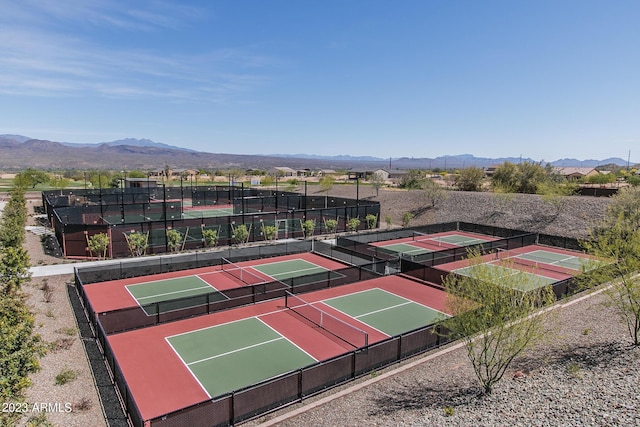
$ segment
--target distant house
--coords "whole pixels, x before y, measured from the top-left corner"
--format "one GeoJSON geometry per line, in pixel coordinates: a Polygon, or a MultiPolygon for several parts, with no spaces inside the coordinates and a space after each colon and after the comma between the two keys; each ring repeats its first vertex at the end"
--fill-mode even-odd
{"type": "Polygon", "coordinates": [[[600,172],[594,168],[584,167],[554,167],[555,172],[564,177],[569,181],[576,181],[589,176],[598,175],[600,172]]]}
{"type": "Polygon", "coordinates": [[[304,168],[306,169],[299,169],[294,172],[296,172],[296,176],[301,177],[309,177],[313,175],[312,170],[308,168],[304,168]]]}
{"type": "Polygon", "coordinates": [[[409,172],[410,171],[404,170],[390,170],[392,171],[388,171],[388,174],[387,179],[393,181],[394,183],[398,183],[400,182],[408,176],[409,172]]]}
{"type": "Polygon", "coordinates": [[[356,169],[352,169],[347,172],[347,178],[350,180],[365,180],[369,178],[375,171],[370,170],[356,169]]]}
{"type": "Polygon", "coordinates": [[[498,165],[494,164],[495,165],[491,165],[485,168],[485,174],[488,178],[489,177],[493,176],[497,168],[501,166],[502,165],[498,165]]]}
{"type": "Polygon", "coordinates": [[[293,169],[288,167],[273,167],[268,170],[268,175],[287,177],[291,177],[296,176],[297,172],[293,169]]]}
{"type": "Polygon", "coordinates": [[[337,173],[338,172],[332,169],[322,169],[317,172],[317,176],[322,177],[320,176],[331,175],[336,175],[337,173]]]}
{"type": "Polygon", "coordinates": [[[157,179],[151,179],[150,177],[146,178],[131,178],[127,177],[124,181],[125,188],[157,188],[157,179]]]}

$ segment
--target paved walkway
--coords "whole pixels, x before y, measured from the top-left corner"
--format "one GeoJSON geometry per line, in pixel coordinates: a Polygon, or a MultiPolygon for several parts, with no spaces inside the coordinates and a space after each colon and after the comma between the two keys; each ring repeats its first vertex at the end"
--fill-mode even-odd
{"type": "MultiPolygon", "coordinates": [[[[35,266],[33,266],[29,269],[33,277],[40,277],[73,274],[75,267],[91,267],[100,265],[119,264],[123,264],[129,262],[139,262],[141,258],[118,258],[120,259],[115,259],[96,261],[79,261],[62,264],[35,266]]],[[[297,241],[297,239],[283,239],[278,241],[279,243],[290,241],[297,241]]],[[[335,239],[331,239],[329,240],[324,240],[324,242],[335,244],[335,239]]],[[[182,256],[190,256],[190,253],[183,253],[182,256]]],[[[158,256],[168,256],[168,254],[164,254],[162,255],[155,255],[158,256]]],[[[180,256],[180,254],[175,254],[171,256],[180,256]]]]}

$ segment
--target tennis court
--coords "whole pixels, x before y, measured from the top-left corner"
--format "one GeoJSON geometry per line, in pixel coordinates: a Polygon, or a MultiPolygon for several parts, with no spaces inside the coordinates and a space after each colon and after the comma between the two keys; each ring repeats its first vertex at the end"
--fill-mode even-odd
{"type": "Polygon", "coordinates": [[[332,278],[342,277],[341,274],[314,263],[301,258],[270,262],[247,267],[255,270],[261,274],[280,281],[296,277],[319,274],[330,274],[332,278]]]}
{"type": "Polygon", "coordinates": [[[429,249],[422,247],[409,243],[391,243],[393,244],[380,245],[377,249],[382,249],[386,251],[390,251],[395,253],[399,253],[409,255],[418,255],[426,253],[433,252],[435,249],[429,249]]]}
{"type": "Polygon", "coordinates": [[[503,265],[498,261],[490,261],[477,266],[469,266],[452,270],[454,272],[464,276],[480,278],[484,280],[489,280],[495,283],[507,283],[515,289],[527,292],[559,281],[559,279],[503,265]]]}
{"type": "Polygon", "coordinates": [[[546,250],[539,249],[530,252],[519,254],[513,257],[507,258],[519,262],[525,261],[522,264],[526,264],[527,261],[531,263],[536,267],[541,268],[548,268],[556,266],[565,269],[569,269],[578,272],[584,269],[588,271],[588,270],[596,268],[600,265],[598,262],[589,258],[568,254],[564,254],[546,250]]]}
{"type": "Polygon", "coordinates": [[[449,316],[442,312],[382,289],[375,288],[329,299],[323,300],[322,303],[390,336],[393,336],[432,324],[449,316]]]}
{"type": "Polygon", "coordinates": [[[148,316],[157,314],[157,302],[166,302],[172,300],[177,300],[175,304],[163,304],[163,311],[170,311],[183,308],[190,306],[188,302],[183,299],[200,295],[210,294],[209,301],[220,301],[228,298],[213,286],[198,275],[192,276],[188,276],[129,285],[125,286],[127,290],[145,312],[148,316]]]}
{"type": "Polygon", "coordinates": [[[189,270],[172,272],[103,282],[85,287],[94,302],[94,309],[101,311],[109,311],[133,306],[142,308],[147,315],[152,315],[197,306],[228,299],[226,295],[228,290],[280,281],[284,281],[283,286],[296,286],[345,277],[337,271],[348,266],[311,253],[297,254],[235,263],[223,258],[220,265],[189,270]]]}
{"type": "Polygon", "coordinates": [[[237,286],[253,285],[305,276],[318,274],[329,275],[333,278],[343,277],[341,274],[301,258],[262,263],[258,265],[247,265],[243,266],[224,259],[220,270],[204,273],[168,279],[145,282],[125,286],[128,291],[147,315],[155,315],[159,311],[157,302],[163,302],[161,312],[166,312],[191,307],[202,304],[205,299],[188,297],[203,296],[207,294],[210,302],[220,301],[228,298],[214,286],[220,279],[220,274],[226,274],[229,278],[238,280],[237,286]],[[176,300],[173,304],[168,301],[176,300]]]}
{"type": "Polygon", "coordinates": [[[220,325],[167,337],[167,341],[194,377],[210,397],[214,397],[316,362],[314,358],[256,317],[252,317],[220,325]]]}
{"type": "Polygon", "coordinates": [[[216,208],[204,209],[200,208],[188,209],[184,209],[183,212],[182,217],[186,219],[193,219],[215,217],[223,217],[235,215],[232,207],[225,207],[223,208],[216,208]]]}
{"type": "Polygon", "coordinates": [[[440,236],[433,236],[414,234],[414,241],[424,241],[446,243],[451,245],[460,246],[467,246],[489,242],[491,239],[487,239],[478,237],[472,237],[465,235],[452,234],[440,236]]]}
{"type": "Polygon", "coordinates": [[[480,244],[496,240],[496,237],[487,236],[483,236],[473,233],[456,231],[452,232],[430,234],[426,234],[415,231],[411,237],[382,242],[373,242],[374,250],[382,249],[386,252],[402,254],[411,256],[423,254],[446,249],[480,244]]]}
{"type": "MultiPolygon", "coordinates": [[[[279,378],[283,374],[311,366],[319,362],[334,360],[325,368],[309,368],[303,384],[304,390],[314,390],[316,379],[321,386],[333,378],[331,365],[339,370],[336,378],[342,378],[342,372],[354,369],[352,351],[364,343],[362,334],[366,334],[369,346],[374,345],[373,353],[383,351],[375,345],[388,338],[432,323],[443,316],[446,296],[441,290],[401,277],[386,276],[350,284],[297,295],[292,298],[268,300],[259,303],[110,335],[108,339],[137,404],[144,418],[152,418],[247,387],[264,380],[279,378]],[[322,319],[308,320],[310,312],[321,313],[322,319]],[[300,311],[294,305],[305,305],[300,311]]],[[[285,376],[293,388],[298,391],[298,376],[285,376]]],[[[368,352],[356,355],[360,363],[368,363],[368,352]]],[[[402,340],[403,345],[421,345],[422,341],[402,340]]],[[[390,346],[397,352],[398,343],[390,346]]]]}

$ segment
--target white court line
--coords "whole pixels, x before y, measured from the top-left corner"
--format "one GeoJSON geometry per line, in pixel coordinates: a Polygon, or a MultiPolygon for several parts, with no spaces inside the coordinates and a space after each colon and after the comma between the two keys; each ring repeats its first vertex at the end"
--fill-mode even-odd
{"type": "Polygon", "coordinates": [[[361,317],[367,316],[369,315],[378,313],[404,306],[412,303],[412,301],[408,300],[406,302],[376,310],[359,315],[355,316],[351,316],[358,320],[361,317]]]}
{"type": "Polygon", "coordinates": [[[222,357],[239,352],[254,348],[274,342],[279,341],[285,339],[280,333],[280,337],[250,345],[223,353],[218,354],[205,358],[191,362],[187,363],[187,366],[191,366],[191,365],[200,363],[222,357]]]}
{"type": "Polygon", "coordinates": [[[176,294],[178,293],[189,292],[194,290],[203,289],[207,288],[216,290],[211,286],[200,286],[202,287],[197,287],[186,289],[175,291],[157,294],[152,295],[144,297],[139,297],[136,299],[140,300],[152,298],[161,297],[168,295],[176,294]]]}

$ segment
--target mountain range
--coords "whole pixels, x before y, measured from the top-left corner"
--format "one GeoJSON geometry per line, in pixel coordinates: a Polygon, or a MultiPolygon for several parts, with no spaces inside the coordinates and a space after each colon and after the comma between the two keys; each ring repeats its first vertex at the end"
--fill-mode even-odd
{"type": "MultiPolygon", "coordinates": [[[[271,167],[286,166],[297,169],[307,168],[350,169],[375,168],[398,169],[455,169],[473,166],[486,167],[508,161],[515,163],[526,161],[535,163],[533,159],[517,157],[493,158],[476,157],[470,154],[452,155],[429,158],[395,158],[385,159],[368,156],[350,156],[346,155],[326,156],[296,154],[244,155],[200,152],[143,139],[129,138],[115,141],[99,143],[72,143],[33,139],[23,135],[2,134],[0,138],[0,170],[14,171],[30,167],[49,170],[73,169],[78,170],[105,169],[148,170],[159,169],[167,165],[173,168],[224,169],[234,168],[249,169],[267,169],[271,167]]],[[[550,162],[553,166],[576,167],[593,167],[610,164],[626,166],[628,162],[620,158],[611,158],[599,160],[580,160],[567,158],[550,162]]]]}

